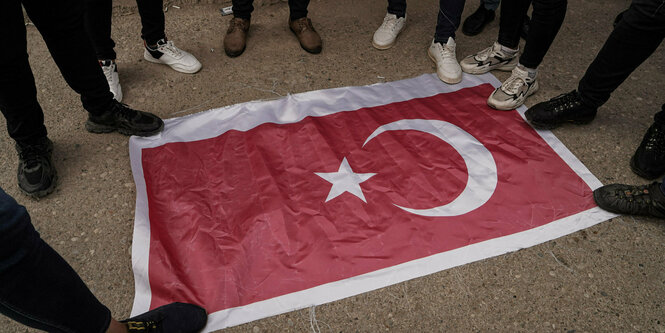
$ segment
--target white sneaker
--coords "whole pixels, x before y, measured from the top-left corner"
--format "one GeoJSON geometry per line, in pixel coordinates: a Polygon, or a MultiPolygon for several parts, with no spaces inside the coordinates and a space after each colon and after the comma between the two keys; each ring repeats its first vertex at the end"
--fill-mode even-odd
{"type": "Polygon", "coordinates": [[[119,78],[116,63],[112,60],[103,60],[99,62],[101,67],[106,78],[109,88],[112,93],[114,98],[119,102],[121,102],[123,97],[121,87],[119,82],[119,78]]]}
{"type": "Polygon", "coordinates": [[[432,60],[436,63],[437,71],[437,75],[444,83],[453,84],[459,83],[462,79],[462,71],[460,65],[457,60],[455,51],[456,47],[455,40],[451,37],[450,37],[445,45],[432,41],[432,42],[428,50],[428,54],[432,60]]]}
{"type": "Polygon", "coordinates": [[[483,74],[495,69],[499,70],[508,71],[512,70],[518,63],[518,53],[516,50],[513,54],[502,51],[502,46],[497,41],[491,46],[475,54],[468,56],[461,61],[460,64],[463,71],[470,74],[483,74]]]}
{"type": "Polygon", "coordinates": [[[512,110],[522,105],[527,97],[531,95],[539,89],[537,77],[530,78],[527,70],[520,68],[522,66],[516,66],[512,71],[511,76],[498,88],[490,95],[487,102],[489,106],[499,110],[512,110]]]}
{"type": "Polygon", "coordinates": [[[198,72],[202,66],[200,62],[191,54],[176,47],[172,41],[167,41],[163,40],[158,41],[156,49],[152,49],[146,46],[144,52],[144,57],[147,61],[155,63],[164,64],[179,72],[192,74],[198,72]]]}
{"type": "Polygon", "coordinates": [[[394,14],[387,13],[384,18],[383,22],[373,35],[373,39],[372,44],[375,48],[382,50],[388,49],[392,47],[395,43],[395,41],[400,32],[404,29],[406,22],[406,17],[399,18],[394,14]]]}

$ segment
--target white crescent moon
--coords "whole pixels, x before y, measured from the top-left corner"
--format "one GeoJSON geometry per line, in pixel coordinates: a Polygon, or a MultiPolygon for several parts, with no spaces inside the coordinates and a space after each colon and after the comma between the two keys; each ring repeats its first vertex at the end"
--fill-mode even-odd
{"type": "Polygon", "coordinates": [[[410,213],[423,216],[432,217],[459,216],[474,210],[485,204],[493,194],[496,188],[498,178],[496,164],[491,153],[484,145],[466,131],[448,122],[437,120],[413,119],[404,119],[381,126],[374,131],[366,140],[363,147],[373,138],[386,131],[403,130],[416,130],[433,135],[451,145],[463,158],[468,171],[468,178],[466,186],[462,193],[450,203],[440,206],[427,209],[416,209],[394,205],[410,213]]]}

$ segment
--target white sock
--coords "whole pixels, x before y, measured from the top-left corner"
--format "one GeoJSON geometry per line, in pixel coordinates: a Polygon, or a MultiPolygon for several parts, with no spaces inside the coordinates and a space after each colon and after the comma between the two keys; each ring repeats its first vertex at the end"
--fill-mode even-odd
{"type": "Polygon", "coordinates": [[[526,71],[527,71],[529,78],[533,80],[534,79],[536,78],[537,72],[537,68],[530,68],[526,67],[520,63],[519,62],[517,66],[521,67],[519,68],[526,71]]]}
{"type": "Polygon", "coordinates": [[[501,51],[509,55],[513,55],[519,51],[519,47],[515,49],[512,49],[507,47],[503,45],[501,45],[501,51]]]}

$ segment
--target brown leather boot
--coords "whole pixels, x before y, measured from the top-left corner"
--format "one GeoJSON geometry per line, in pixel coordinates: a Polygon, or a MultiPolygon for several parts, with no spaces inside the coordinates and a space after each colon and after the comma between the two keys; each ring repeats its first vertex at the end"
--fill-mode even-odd
{"type": "Polygon", "coordinates": [[[247,33],[249,29],[250,25],[250,19],[237,18],[235,17],[230,20],[228,29],[223,42],[224,46],[225,53],[230,57],[236,57],[242,54],[246,47],[246,41],[247,33]]]}
{"type": "Polygon", "coordinates": [[[290,21],[289,24],[290,30],[295,34],[299,41],[302,48],[308,52],[315,54],[321,53],[322,47],[322,41],[320,37],[313,27],[310,19],[306,17],[290,21]]]}

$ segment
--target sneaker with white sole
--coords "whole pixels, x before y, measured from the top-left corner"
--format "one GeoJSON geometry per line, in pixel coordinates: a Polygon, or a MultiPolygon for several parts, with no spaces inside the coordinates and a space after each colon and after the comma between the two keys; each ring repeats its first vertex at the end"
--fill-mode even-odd
{"type": "Polygon", "coordinates": [[[538,91],[538,84],[537,77],[530,78],[527,70],[516,66],[512,71],[511,76],[498,88],[490,95],[487,102],[490,107],[500,110],[512,110],[522,105],[527,97],[538,91]]]}
{"type": "Polygon", "coordinates": [[[510,53],[503,51],[500,43],[496,42],[491,46],[475,54],[468,56],[461,61],[460,64],[463,71],[470,74],[483,74],[495,69],[505,71],[511,71],[518,64],[518,52],[510,53]]]}
{"type": "Polygon", "coordinates": [[[379,28],[376,31],[373,36],[372,44],[376,49],[383,50],[391,48],[395,43],[396,39],[399,34],[404,28],[406,24],[406,14],[405,17],[398,18],[395,14],[387,13],[384,18],[383,22],[379,28]]]}
{"type": "Polygon", "coordinates": [[[108,59],[104,60],[100,60],[99,63],[102,69],[108,83],[110,90],[114,97],[118,102],[122,101],[123,96],[120,84],[119,79],[117,68],[115,61],[108,59]]]}
{"type": "Polygon", "coordinates": [[[437,76],[444,82],[450,84],[455,84],[461,82],[462,78],[462,71],[456,57],[456,45],[453,38],[449,37],[447,43],[443,44],[433,41],[432,42],[428,50],[429,57],[435,62],[437,69],[437,76]]]}
{"type": "Polygon", "coordinates": [[[157,42],[156,47],[152,48],[146,44],[144,52],[144,58],[148,61],[154,63],[164,64],[179,72],[191,74],[198,72],[202,66],[200,62],[191,54],[178,48],[169,40],[162,39],[157,42]]]}

